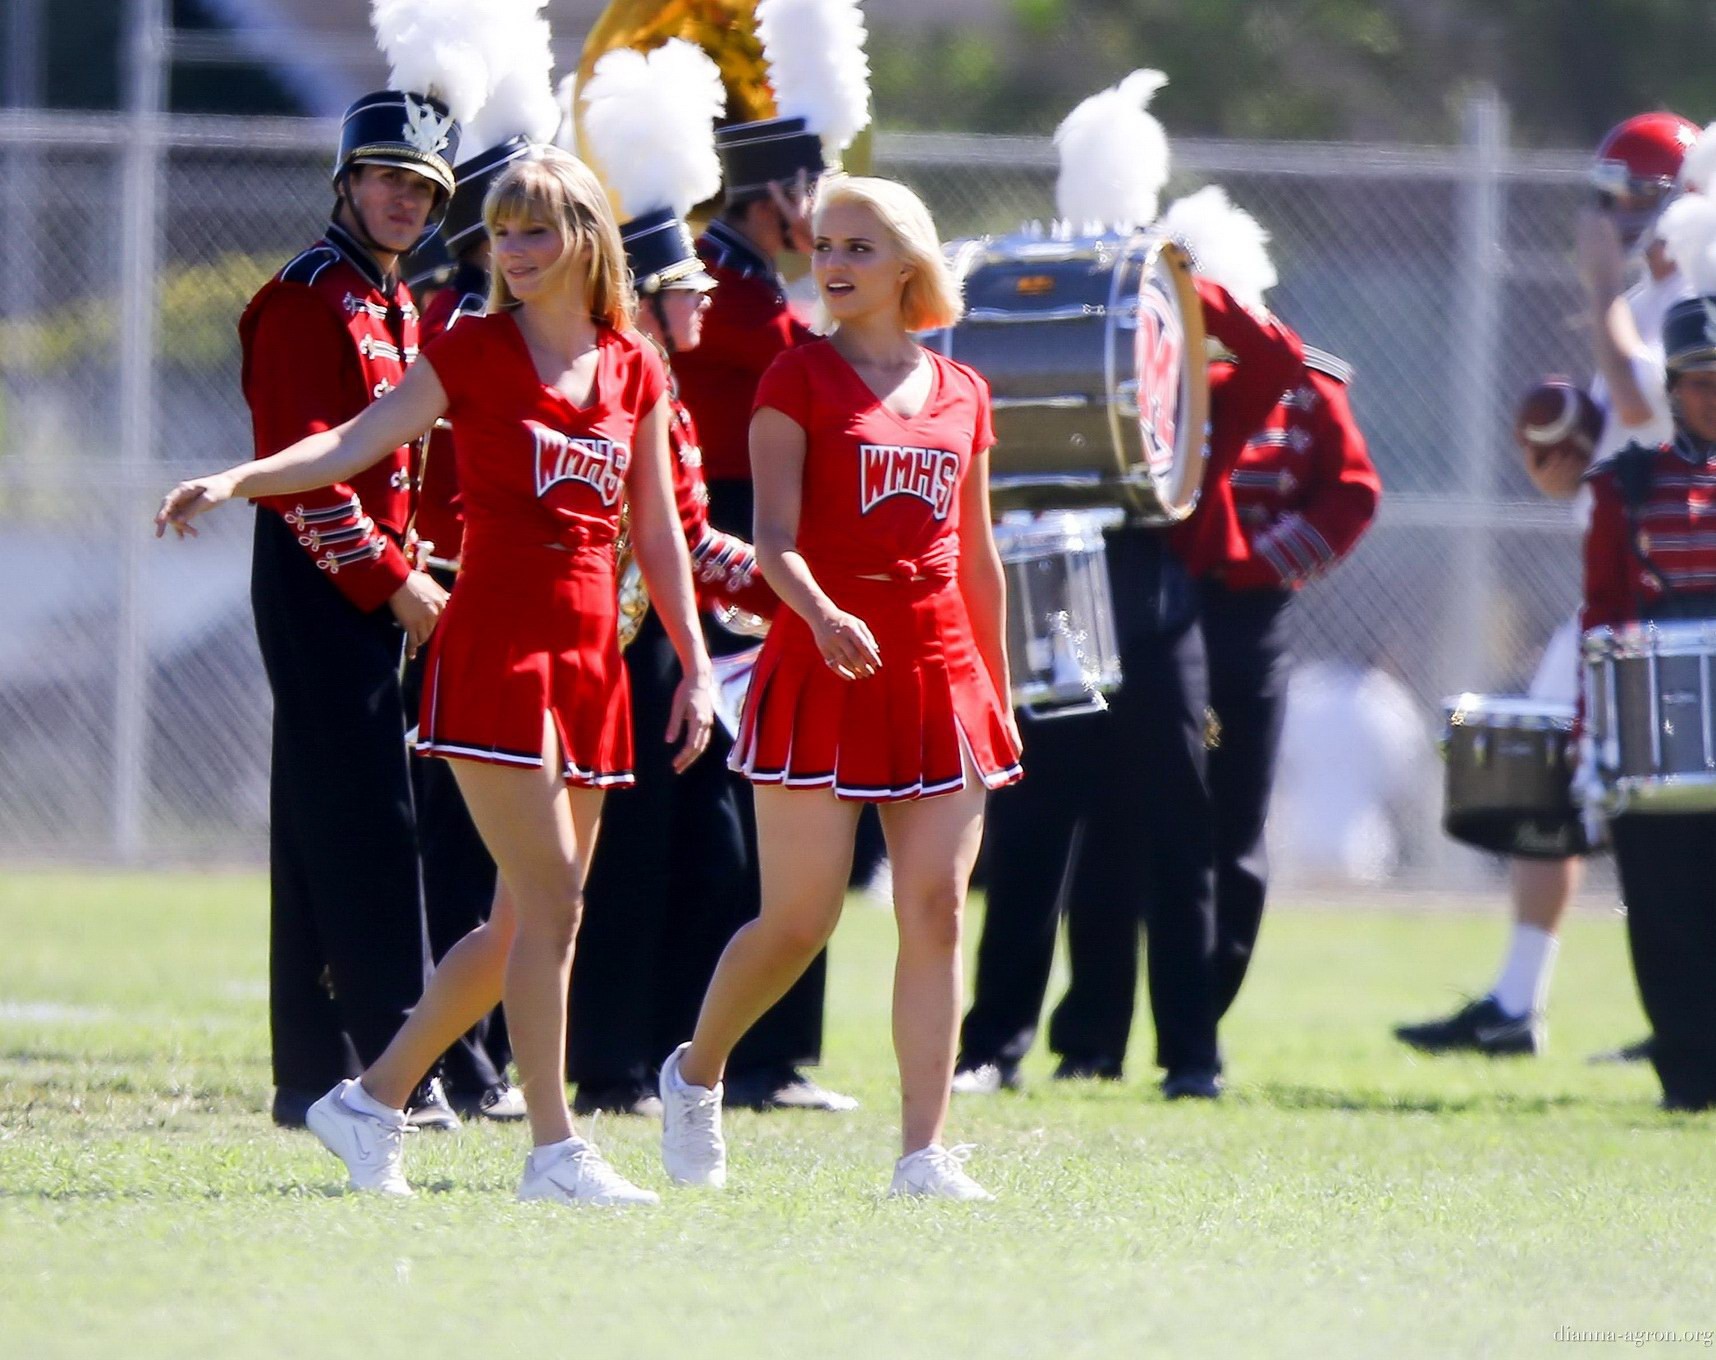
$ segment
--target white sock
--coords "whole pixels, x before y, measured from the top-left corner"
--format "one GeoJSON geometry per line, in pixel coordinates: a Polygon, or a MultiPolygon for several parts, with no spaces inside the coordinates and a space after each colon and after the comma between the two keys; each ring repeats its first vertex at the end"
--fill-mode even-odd
{"type": "Polygon", "coordinates": [[[341,1100],[350,1108],[358,1112],[389,1121],[397,1121],[404,1118],[403,1111],[389,1107],[369,1093],[360,1081],[353,1081],[346,1088],[341,1100]]]}
{"type": "Polygon", "coordinates": [[[566,1139],[535,1147],[530,1154],[530,1159],[533,1170],[540,1170],[552,1162],[563,1153],[571,1150],[580,1145],[581,1140],[575,1135],[566,1139]]]}
{"type": "Polygon", "coordinates": [[[1558,937],[1535,926],[1516,923],[1513,929],[1507,955],[1491,994],[1504,1012],[1511,1016],[1540,1012],[1545,1008],[1554,963],[1559,947],[1558,937]]]}

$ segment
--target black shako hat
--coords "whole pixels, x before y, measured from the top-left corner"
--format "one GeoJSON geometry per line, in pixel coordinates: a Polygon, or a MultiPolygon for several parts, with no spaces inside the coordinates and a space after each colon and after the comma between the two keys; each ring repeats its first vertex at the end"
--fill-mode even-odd
{"type": "Polygon", "coordinates": [[[803,117],[779,117],[717,128],[714,143],[721,163],[725,201],[731,205],[767,195],[770,182],[793,180],[802,169],[813,179],[827,169],[820,136],[808,130],[803,117]]]}
{"type": "Polygon", "coordinates": [[[671,287],[707,291],[716,287],[716,280],[708,274],[696,252],[692,236],[686,224],[667,206],[643,214],[621,225],[620,234],[637,293],[646,296],[671,287]]]}
{"type": "Polygon", "coordinates": [[[447,211],[438,232],[449,252],[456,258],[484,232],[483,207],[488,190],[512,163],[531,154],[540,145],[522,134],[513,136],[457,165],[454,170],[455,184],[447,211]]]}
{"type": "Polygon", "coordinates": [[[441,189],[444,201],[451,198],[455,187],[454,164],[460,131],[447,106],[433,96],[386,89],[361,96],[347,110],[343,118],[333,178],[337,186],[352,166],[362,164],[393,166],[415,171],[441,189]]]}
{"type": "Polygon", "coordinates": [[[1662,336],[1667,370],[1672,373],[1716,368],[1716,296],[1708,295],[1684,299],[1674,304],[1665,317],[1662,336]]]}

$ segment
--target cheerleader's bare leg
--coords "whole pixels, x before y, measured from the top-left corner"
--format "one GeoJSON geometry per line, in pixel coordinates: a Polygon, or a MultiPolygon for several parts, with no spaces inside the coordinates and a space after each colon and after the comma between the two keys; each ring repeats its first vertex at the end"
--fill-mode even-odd
{"type": "Polygon", "coordinates": [[[882,806],[882,820],[894,876],[893,887],[899,939],[893,994],[893,1026],[902,1097],[902,1153],[908,1155],[940,1143],[948,1109],[962,1001],[961,918],[981,839],[986,790],[967,759],[965,788],[957,792],[882,806]]]}
{"type": "Polygon", "coordinates": [[[711,1088],[720,1082],[729,1054],[748,1030],[792,985],[826,944],[839,920],[851,867],[859,803],[838,800],[830,789],[790,789],[761,785],[754,789],[762,897],[759,917],[737,931],[723,953],[706,994],[693,1039],[678,1063],[679,1076],[692,1085],[711,1088]]]}
{"type": "Polygon", "coordinates": [[[534,769],[461,762],[455,766],[462,794],[513,902],[515,927],[504,970],[503,995],[535,1144],[540,1147],[572,1137],[571,1118],[565,1095],[566,1005],[574,943],[581,913],[583,885],[599,825],[603,794],[599,791],[565,785],[560,744],[550,722],[545,738],[543,767],[534,769]]]}

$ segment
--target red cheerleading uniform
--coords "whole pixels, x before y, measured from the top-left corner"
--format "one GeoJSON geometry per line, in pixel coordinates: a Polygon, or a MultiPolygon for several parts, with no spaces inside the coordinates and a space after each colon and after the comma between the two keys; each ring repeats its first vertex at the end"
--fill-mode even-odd
{"type": "Polygon", "coordinates": [[[797,547],[817,581],[837,606],[863,620],[876,638],[882,665],[870,678],[847,680],[827,666],[808,623],[790,609],[779,611],[758,659],[730,763],[755,783],[800,788],[829,787],[843,800],[894,801],[950,792],[964,787],[962,741],[986,787],[997,788],[1020,778],[1019,749],[1007,729],[1005,702],[976,647],[958,578],[960,490],[972,462],[994,444],[987,383],[972,369],[930,351],[932,390],[922,412],[907,421],[888,410],[831,343],[818,340],[776,358],[757,389],[756,408],[774,408],[801,426],[807,436],[797,547]]]}
{"type": "Polygon", "coordinates": [[[637,424],[666,394],[665,374],[655,350],[637,335],[600,327],[596,375],[588,402],[582,407],[541,381],[511,312],[463,319],[424,350],[448,397],[465,525],[459,582],[432,638],[422,701],[418,753],[517,766],[540,766],[543,714],[552,714],[566,760],[565,780],[574,786],[602,788],[632,783],[630,695],[618,645],[615,545],[637,424]]]}
{"type": "MultiPolygon", "coordinates": [[[[462,550],[463,516],[456,476],[456,455],[450,430],[437,428],[422,440],[416,478],[418,496],[414,526],[420,545],[427,545],[427,564],[456,571],[462,550]]],[[[464,318],[482,315],[486,310],[487,271],[463,264],[448,287],[439,290],[424,310],[421,326],[421,343],[426,347],[464,318]]]]}

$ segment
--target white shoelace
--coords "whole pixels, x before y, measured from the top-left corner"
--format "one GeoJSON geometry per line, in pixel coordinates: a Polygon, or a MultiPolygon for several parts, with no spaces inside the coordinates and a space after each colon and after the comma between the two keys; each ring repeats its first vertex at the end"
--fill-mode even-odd
{"type": "Polygon", "coordinates": [[[975,1183],[964,1170],[964,1166],[976,1149],[976,1144],[962,1143],[948,1147],[933,1145],[920,1154],[936,1179],[957,1183],[966,1182],[975,1183]]]}
{"type": "Polygon", "coordinates": [[[672,1092],[682,1117],[671,1140],[676,1148],[682,1150],[696,1149],[708,1154],[710,1142],[719,1142],[719,1134],[716,1127],[720,1109],[720,1101],[714,1091],[705,1089],[699,1094],[692,1094],[693,1088],[683,1086],[672,1092]]]}
{"type": "Polygon", "coordinates": [[[566,1159],[575,1168],[580,1179],[604,1193],[622,1189],[629,1190],[634,1188],[605,1159],[596,1147],[587,1141],[578,1140],[566,1155],[566,1159]]]}

